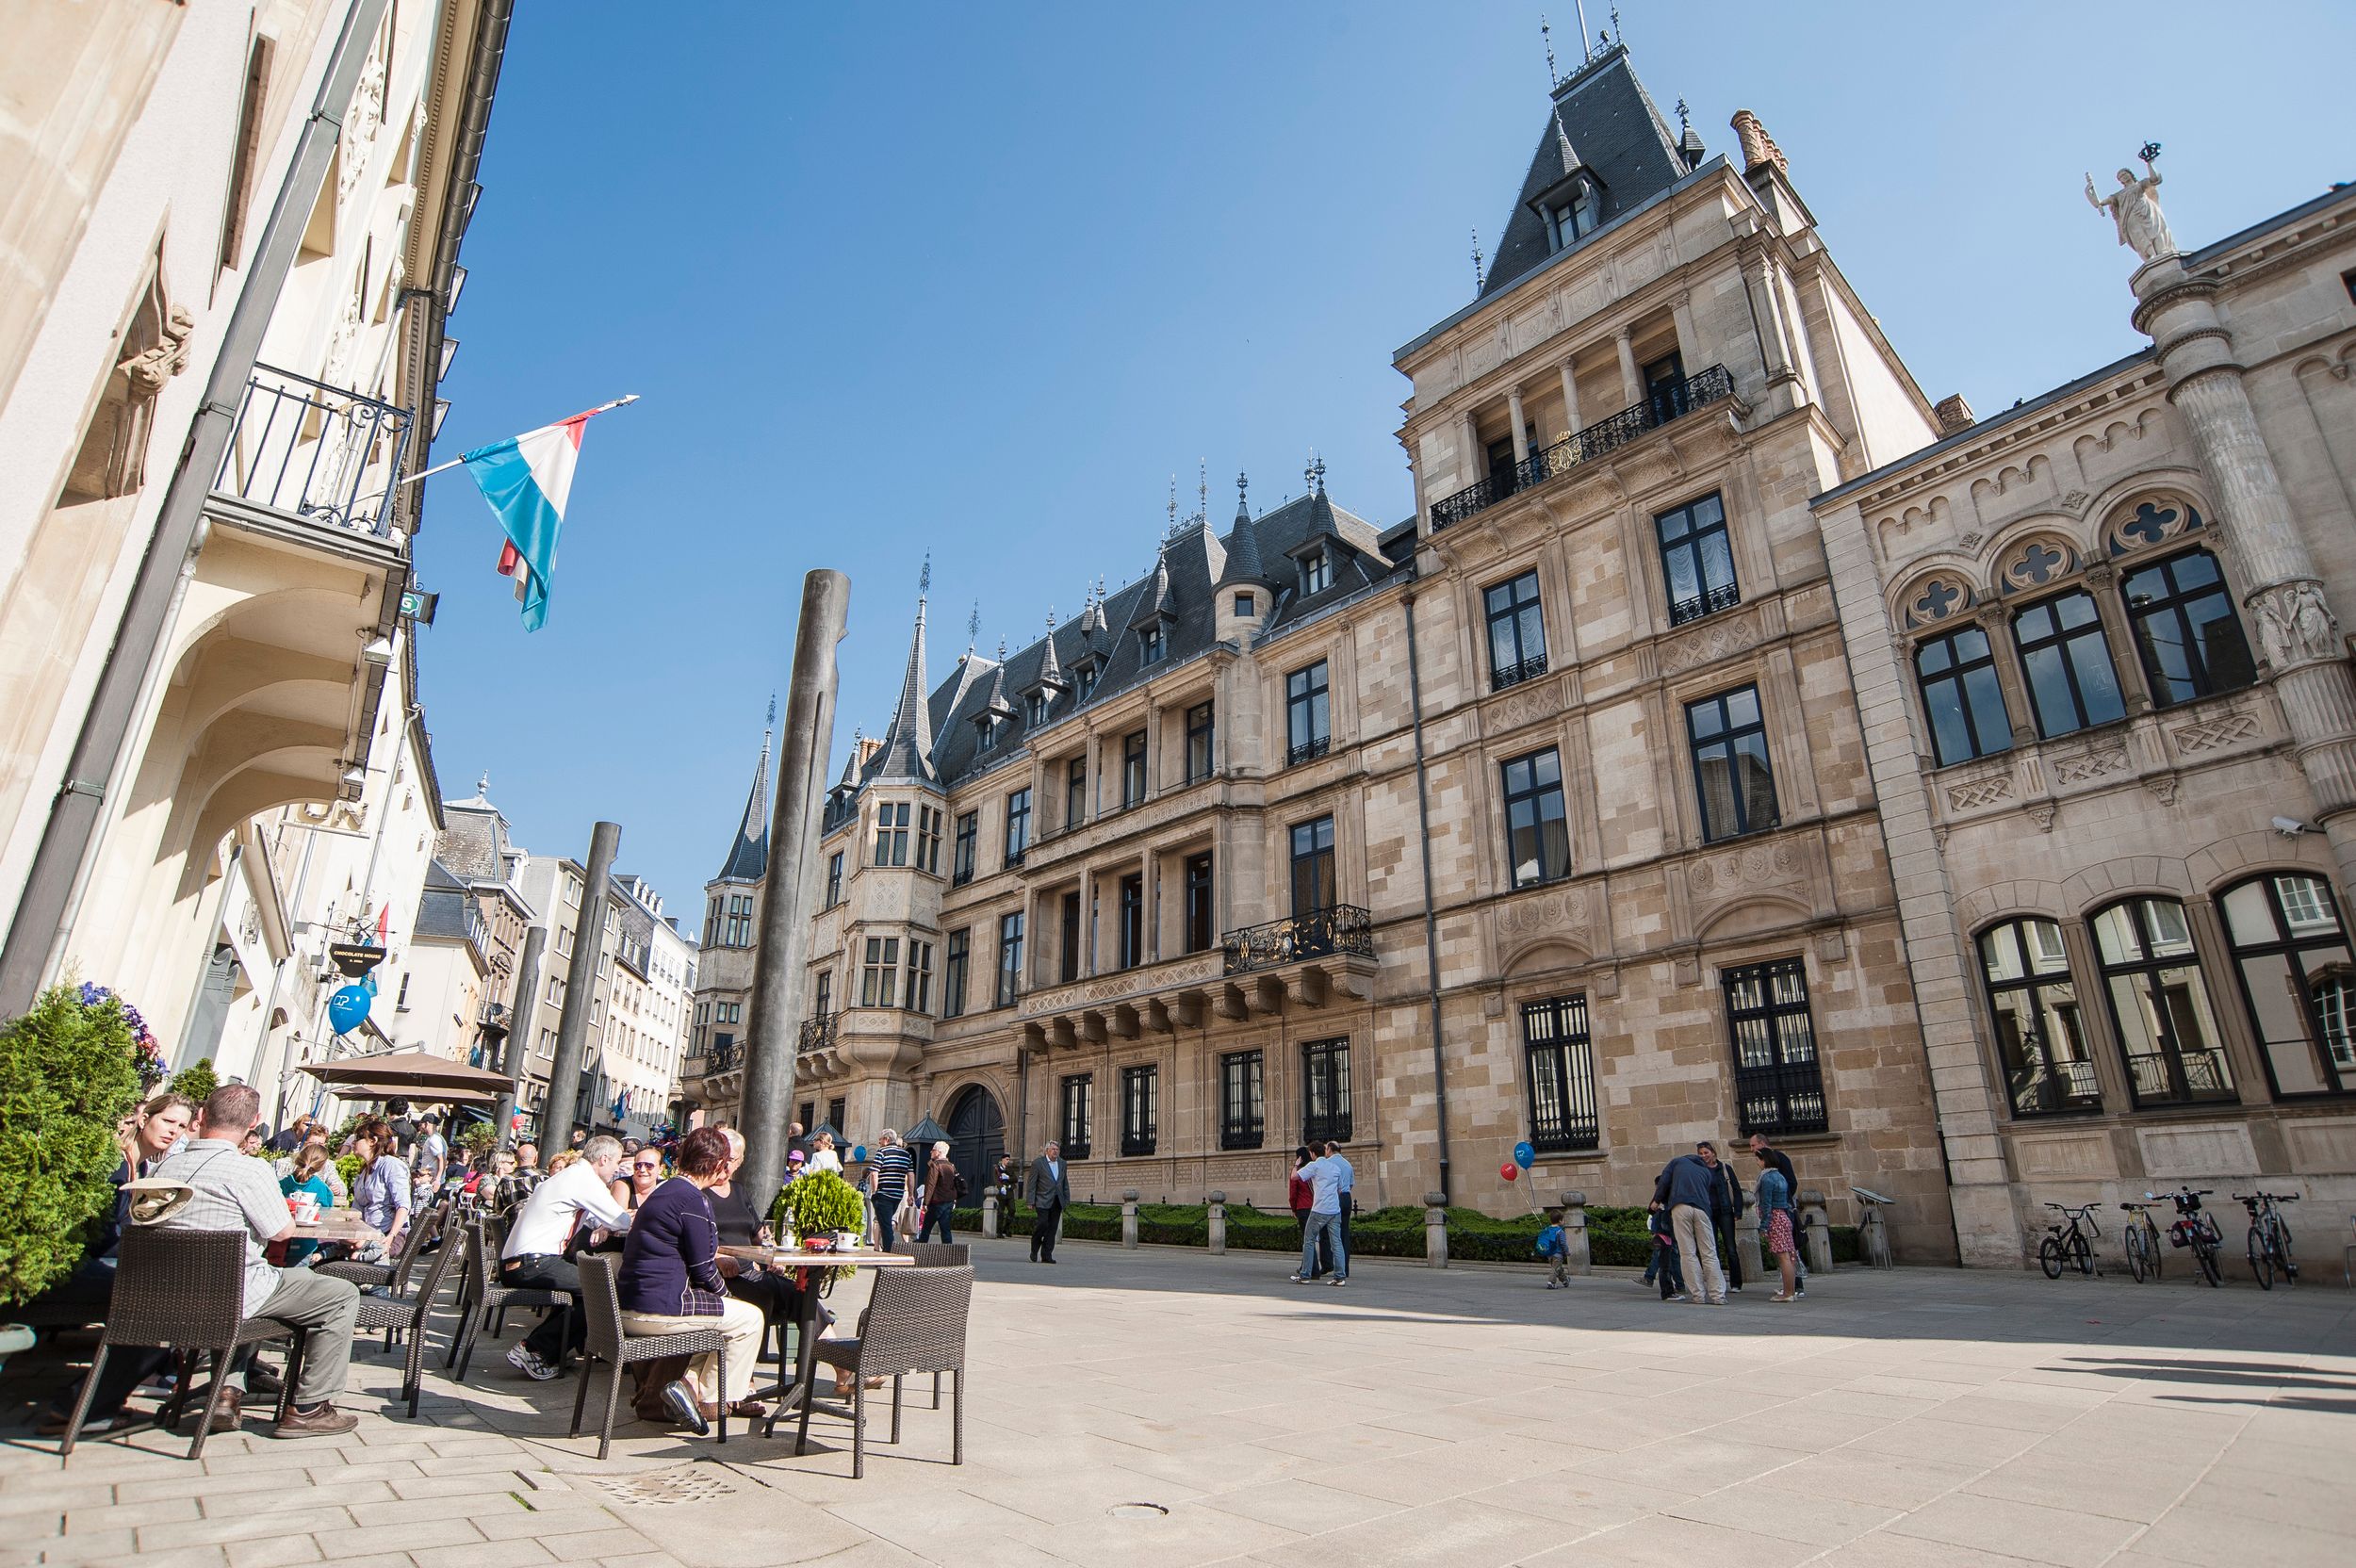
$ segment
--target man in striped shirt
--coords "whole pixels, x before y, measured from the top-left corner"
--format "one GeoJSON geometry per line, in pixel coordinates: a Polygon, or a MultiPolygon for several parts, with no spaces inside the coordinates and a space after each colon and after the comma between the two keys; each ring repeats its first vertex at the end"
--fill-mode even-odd
{"type": "Polygon", "coordinates": [[[879,1244],[884,1251],[893,1250],[895,1217],[906,1199],[914,1171],[914,1160],[896,1131],[887,1128],[879,1135],[878,1145],[867,1163],[866,1184],[871,1198],[879,1244]]]}

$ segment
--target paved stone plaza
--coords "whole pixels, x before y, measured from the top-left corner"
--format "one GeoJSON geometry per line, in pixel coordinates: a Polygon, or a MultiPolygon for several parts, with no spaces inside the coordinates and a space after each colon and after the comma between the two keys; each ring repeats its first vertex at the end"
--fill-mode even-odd
{"type": "Polygon", "coordinates": [[[396,1413],[394,1363],[363,1350],[347,1404],[367,1413],[351,1438],[282,1444],[248,1430],[215,1437],[200,1468],[157,1434],[85,1446],[62,1476],[51,1446],[23,1435],[43,1364],[11,1369],[0,1462],[0,1562],[256,1567],[326,1560],[353,1568],[599,1562],[623,1568],[785,1563],[1101,1564],[1143,1568],[1241,1560],[1284,1564],[2343,1564],[2356,1558],[2356,1298],[2332,1282],[2262,1295],[2244,1280],[2222,1290],[1920,1269],[1823,1279],[1805,1303],[1773,1306],[1757,1286],[1722,1311],[1663,1304],[1612,1272],[1549,1293],[1533,1273],[1364,1263],[1347,1291],[1288,1285],[1284,1258],[1067,1246],[1056,1268],[1028,1266],[1018,1243],[979,1246],[965,1466],[949,1468],[950,1421],[917,1392],[896,1451],[876,1423],[864,1481],[848,1479],[847,1429],[821,1417],[810,1455],[736,1435],[724,1449],[626,1424],[603,1464],[591,1439],[565,1440],[573,1383],[527,1384],[494,1355],[463,1395],[436,1376],[415,1424],[396,1413]]]}

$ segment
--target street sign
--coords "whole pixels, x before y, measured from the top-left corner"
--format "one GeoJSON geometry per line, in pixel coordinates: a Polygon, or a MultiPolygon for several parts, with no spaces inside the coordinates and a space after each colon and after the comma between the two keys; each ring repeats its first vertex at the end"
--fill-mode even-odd
{"type": "Polygon", "coordinates": [[[332,943],[328,950],[329,958],[345,977],[356,980],[365,975],[384,959],[385,950],[371,943],[332,943]]]}
{"type": "Polygon", "coordinates": [[[439,594],[413,588],[402,592],[400,612],[401,617],[417,624],[431,626],[434,622],[439,594]]]}

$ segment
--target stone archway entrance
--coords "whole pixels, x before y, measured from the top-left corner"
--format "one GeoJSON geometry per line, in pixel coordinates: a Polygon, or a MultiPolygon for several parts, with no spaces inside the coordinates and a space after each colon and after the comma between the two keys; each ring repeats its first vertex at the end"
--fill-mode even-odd
{"type": "Polygon", "coordinates": [[[1003,1119],[997,1101],[985,1087],[971,1085],[954,1100],[946,1123],[954,1166],[966,1183],[967,1203],[978,1205],[984,1187],[1005,1151],[1003,1119]]]}

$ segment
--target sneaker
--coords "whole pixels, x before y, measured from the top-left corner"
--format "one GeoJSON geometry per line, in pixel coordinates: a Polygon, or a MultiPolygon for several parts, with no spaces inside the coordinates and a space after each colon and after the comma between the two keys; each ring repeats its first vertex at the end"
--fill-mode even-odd
{"type": "Polygon", "coordinates": [[[1310,1282],[1308,1279],[1297,1272],[1288,1276],[1289,1282],[1301,1283],[1310,1282]]]}
{"type": "Polygon", "coordinates": [[[534,1380],[544,1381],[555,1380],[559,1375],[557,1369],[547,1364],[525,1343],[519,1342],[509,1349],[506,1359],[509,1364],[534,1380]]]}
{"type": "Polygon", "coordinates": [[[1346,1275],[1336,1275],[1326,1282],[1330,1285],[1335,1287],[1346,1286],[1349,1282],[1346,1275]]]}
{"type": "Polygon", "coordinates": [[[356,1414],[337,1410],[331,1402],[323,1401],[309,1411],[293,1409],[273,1428],[273,1436],[284,1439],[338,1435],[353,1430],[360,1422],[356,1414]]]}

